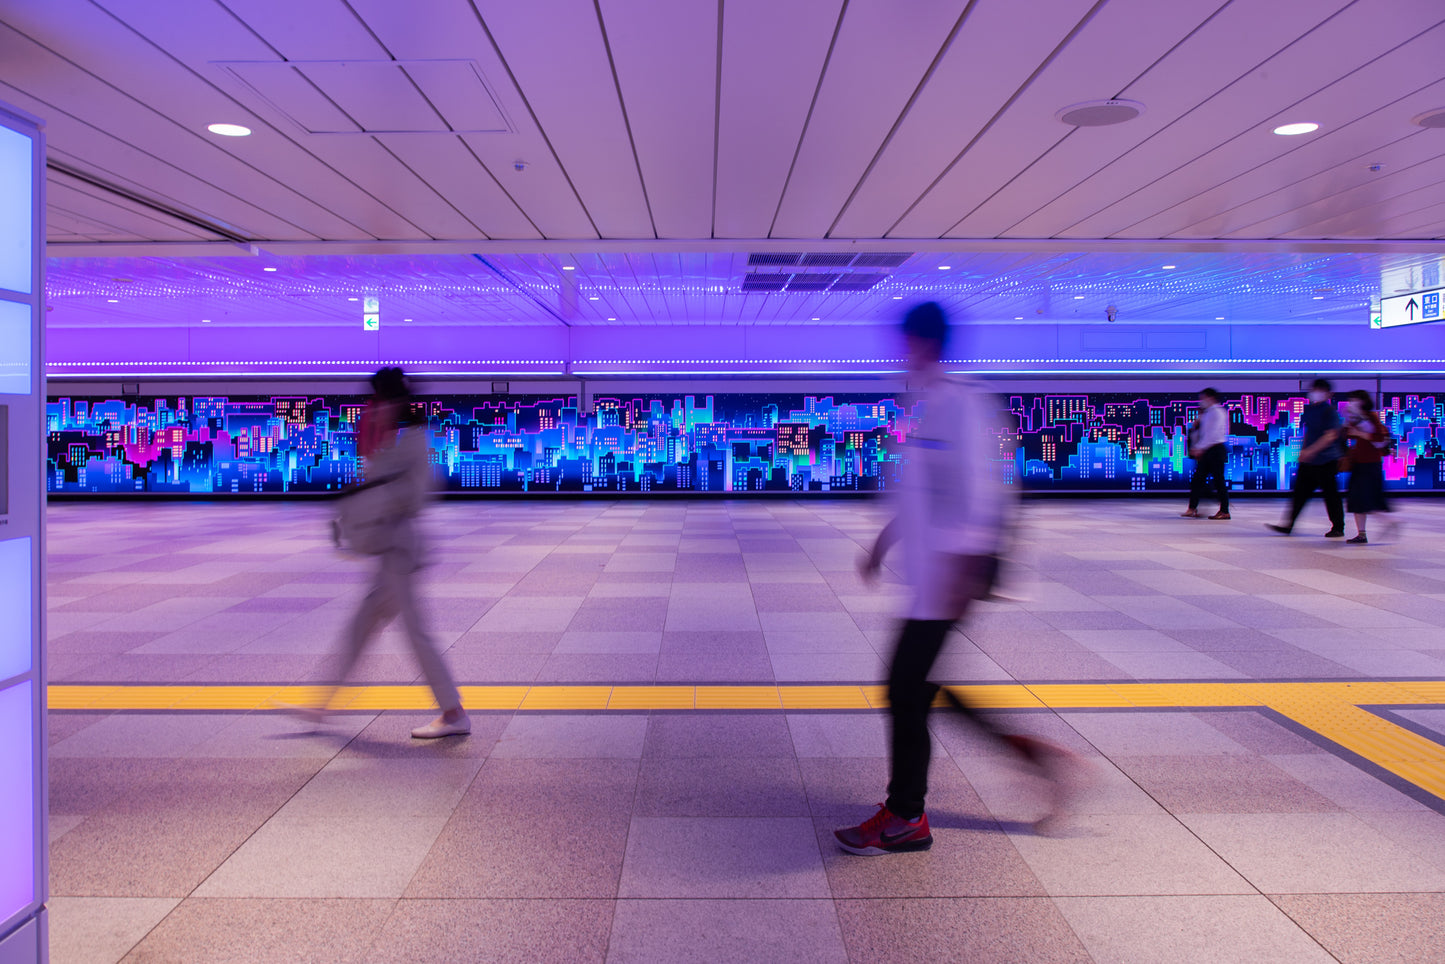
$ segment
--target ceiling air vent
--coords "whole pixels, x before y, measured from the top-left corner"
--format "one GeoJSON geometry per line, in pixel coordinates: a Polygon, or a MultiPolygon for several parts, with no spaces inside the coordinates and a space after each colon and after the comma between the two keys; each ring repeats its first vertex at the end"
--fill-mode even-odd
{"type": "Polygon", "coordinates": [[[852,253],[810,253],[803,256],[801,264],[806,267],[846,267],[853,261],[856,255],[852,253]]]}
{"type": "Polygon", "coordinates": [[[795,275],[792,282],[788,286],[788,292],[817,291],[823,291],[835,282],[841,276],[836,273],[807,273],[795,275]]]}
{"type": "Polygon", "coordinates": [[[869,290],[888,276],[883,273],[865,273],[859,272],[844,275],[830,290],[834,292],[856,292],[869,290]]]}
{"type": "Polygon", "coordinates": [[[858,255],[852,265],[856,268],[866,267],[883,268],[897,268],[913,256],[913,252],[866,252],[858,255]]]}
{"type": "Polygon", "coordinates": [[[802,257],[802,253],[749,253],[747,266],[789,266],[796,265],[802,257]]]}
{"type": "Polygon", "coordinates": [[[788,274],[750,274],[746,275],[741,286],[742,292],[759,292],[780,291],[794,275],[788,274]]]}
{"type": "Polygon", "coordinates": [[[1113,125],[1131,120],[1141,115],[1146,110],[1145,105],[1137,101],[1117,99],[1080,102],[1061,109],[1054,116],[1065,124],[1078,127],[1096,127],[1113,125]]]}

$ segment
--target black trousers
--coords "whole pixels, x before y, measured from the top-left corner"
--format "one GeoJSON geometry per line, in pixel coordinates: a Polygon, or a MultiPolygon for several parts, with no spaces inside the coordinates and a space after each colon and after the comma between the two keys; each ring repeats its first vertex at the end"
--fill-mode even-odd
{"type": "Polygon", "coordinates": [[[1292,529],[1297,518],[1316,490],[1322,491],[1326,509],[1332,529],[1338,530],[1344,528],[1344,512],[1337,481],[1338,461],[1333,460],[1320,464],[1301,463],[1294,481],[1291,508],[1286,528],[1292,529]]]}
{"type": "Polygon", "coordinates": [[[1225,475],[1225,465],[1227,450],[1225,444],[1217,444],[1206,449],[1198,458],[1192,479],[1189,509],[1195,510],[1206,493],[1209,479],[1213,478],[1215,482],[1215,490],[1220,506],[1220,512],[1228,512],[1228,486],[1225,475]]]}
{"type": "MultiPolygon", "coordinates": [[[[891,666],[888,685],[891,731],[891,774],[886,805],[891,812],[906,819],[915,819],[924,812],[931,752],[931,739],[927,724],[928,713],[941,687],[928,681],[928,676],[955,620],[910,620],[902,624],[891,666]]],[[[1011,740],[986,717],[953,695],[949,694],[951,707],[961,713],[979,728],[1027,756],[1028,752],[1011,740]]]]}

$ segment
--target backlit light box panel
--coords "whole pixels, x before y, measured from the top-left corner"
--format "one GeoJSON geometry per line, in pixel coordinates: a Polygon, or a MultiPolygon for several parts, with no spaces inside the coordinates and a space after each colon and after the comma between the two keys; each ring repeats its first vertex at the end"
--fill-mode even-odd
{"type": "MultiPolygon", "coordinates": [[[[574,397],[435,395],[418,400],[429,435],[438,489],[454,493],[793,492],[801,495],[888,489],[907,468],[907,442],[922,414],[922,405],[876,395],[738,395],[598,397],[591,412],[582,412],[574,397]]],[[[132,399],[60,397],[47,404],[48,491],[59,493],[293,494],[334,492],[362,479],[355,432],[365,399],[359,396],[198,396],[132,399]]],[[[1026,489],[1061,491],[1147,491],[1184,489],[1192,470],[1184,430],[1198,410],[1195,395],[1071,394],[1005,394],[996,397],[999,476],[1026,489]]],[[[1295,470],[1302,396],[1244,395],[1226,400],[1233,424],[1227,471],[1236,490],[1287,490],[1295,470]]],[[[1382,414],[1401,444],[1386,464],[1387,485],[1396,489],[1445,489],[1439,428],[1445,405],[1430,395],[1389,397],[1382,414]]]]}

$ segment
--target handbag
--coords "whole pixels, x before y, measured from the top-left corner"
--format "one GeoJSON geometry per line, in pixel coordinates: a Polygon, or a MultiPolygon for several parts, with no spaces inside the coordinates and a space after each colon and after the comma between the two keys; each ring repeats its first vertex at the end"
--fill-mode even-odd
{"type": "Polygon", "coordinates": [[[397,523],[402,514],[394,490],[389,483],[401,477],[394,475],[371,480],[346,491],[335,500],[336,514],[332,523],[333,542],[342,550],[364,555],[379,555],[391,548],[397,523]]]}

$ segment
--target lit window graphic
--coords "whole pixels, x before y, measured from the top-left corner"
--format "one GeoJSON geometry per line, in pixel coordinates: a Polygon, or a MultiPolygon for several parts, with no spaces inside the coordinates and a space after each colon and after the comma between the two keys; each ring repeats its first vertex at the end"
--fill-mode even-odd
{"type": "Polygon", "coordinates": [[[31,387],[31,308],[29,304],[0,300],[0,394],[29,394],[31,387]]]}
{"type": "Polygon", "coordinates": [[[0,541],[0,612],[5,615],[0,621],[0,682],[27,672],[31,668],[32,654],[32,543],[29,537],[0,541]]]}
{"type": "MultiPolygon", "coordinates": [[[[426,417],[437,489],[456,492],[783,491],[815,493],[888,490],[907,468],[907,443],[923,412],[910,400],[857,393],[828,396],[731,393],[597,397],[589,414],[575,396],[439,395],[420,398],[417,413],[426,417]]],[[[227,396],[133,399],[60,397],[47,404],[48,490],[76,493],[332,493],[362,478],[355,442],[360,396],[325,396],[227,396]]],[[[1192,471],[1184,429],[1197,415],[1197,398],[1192,394],[1011,394],[1000,398],[996,424],[1003,477],[1038,490],[1183,490],[1192,471]]],[[[1296,471],[1302,395],[1247,394],[1224,401],[1232,422],[1227,474],[1237,489],[1288,491],[1296,471]]],[[[1391,489],[1445,490],[1445,467],[1437,427],[1445,414],[1445,396],[1387,394],[1380,412],[1400,446],[1385,462],[1386,483],[1391,489]]]]}
{"type": "Polygon", "coordinates": [[[27,681],[0,691],[0,732],[6,735],[0,742],[0,856],[0,920],[4,920],[27,908],[34,901],[35,845],[33,730],[33,683],[27,681]]]}
{"type": "Polygon", "coordinates": [[[5,204],[0,205],[0,288],[30,295],[32,286],[33,144],[31,138],[16,131],[0,127],[0,185],[4,185],[5,204]]]}

